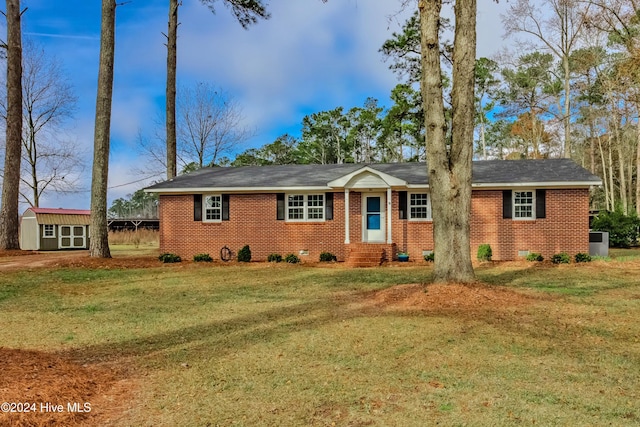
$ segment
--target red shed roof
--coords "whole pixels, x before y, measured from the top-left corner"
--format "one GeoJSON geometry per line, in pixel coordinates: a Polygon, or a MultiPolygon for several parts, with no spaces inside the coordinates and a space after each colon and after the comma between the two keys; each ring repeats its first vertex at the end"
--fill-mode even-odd
{"type": "Polygon", "coordinates": [[[30,210],[37,214],[48,214],[71,215],[90,215],[91,211],[89,210],[70,209],[54,208],[41,208],[31,207],[27,209],[30,210]]]}

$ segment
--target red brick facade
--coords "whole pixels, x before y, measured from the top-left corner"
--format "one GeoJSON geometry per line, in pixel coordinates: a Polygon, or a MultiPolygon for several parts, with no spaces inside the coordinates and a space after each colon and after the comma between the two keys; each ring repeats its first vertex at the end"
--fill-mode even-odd
{"type": "MultiPolygon", "coordinates": [[[[229,198],[229,220],[213,223],[194,220],[194,195],[160,195],[160,251],[175,253],[190,260],[195,254],[208,253],[215,259],[220,259],[220,249],[226,245],[235,252],[246,244],[250,245],[253,260],[264,261],[270,253],[299,255],[301,251],[308,251],[308,255],[301,256],[301,260],[318,261],[320,252],[327,251],[336,255],[343,262],[348,253],[345,241],[345,205],[344,192],[335,192],[333,199],[333,219],[320,222],[301,223],[277,220],[277,197],[276,193],[252,194],[231,194],[229,198]]],[[[588,189],[546,189],[546,215],[545,219],[525,220],[503,219],[503,190],[473,190],[471,229],[471,249],[473,259],[480,244],[487,243],[491,245],[494,260],[513,260],[518,258],[519,251],[539,252],[547,259],[553,254],[565,251],[572,255],[579,252],[588,252],[588,209],[589,197],[588,189]]],[[[412,259],[421,259],[423,251],[433,250],[432,222],[399,219],[399,193],[394,191],[392,195],[392,242],[399,251],[408,251],[412,259]]],[[[349,229],[350,243],[362,242],[361,192],[351,191],[349,199],[350,213],[349,229]]]]}

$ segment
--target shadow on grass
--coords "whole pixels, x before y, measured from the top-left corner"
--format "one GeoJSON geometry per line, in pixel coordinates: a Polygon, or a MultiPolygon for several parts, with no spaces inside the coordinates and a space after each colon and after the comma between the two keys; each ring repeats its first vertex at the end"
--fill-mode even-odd
{"type": "Polygon", "coordinates": [[[60,354],[82,362],[111,362],[134,358],[142,358],[145,365],[153,366],[165,362],[179,362],[188,352],[188,359],[203,358],[209,359],[223,356],[260,343],[274,341],[296,331],[317,328],[327,324],[366,315],[360,311],[346,310],[343,306],[350,301],[338,302],[329,298],[325,300],[317,300],[296,305],[276,308],[247,315],[228,320],[216,321],[188,327],[168,332],[117,342],[109,342],[61,351],[60,354]]]}

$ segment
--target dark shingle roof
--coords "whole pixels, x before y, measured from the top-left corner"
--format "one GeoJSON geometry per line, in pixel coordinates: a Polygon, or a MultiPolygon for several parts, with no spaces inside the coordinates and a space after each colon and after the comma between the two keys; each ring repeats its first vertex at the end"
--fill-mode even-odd
{"type": "MultiPolygon", "coordinates": [[[[410,185],[428,185],[427,165],[423,163],[387,163],[378,164],[283,165],[263,166],[227,167],[206,168],[147,187],[147,191],[176,191],[194,189],[268,189],[304,187],[326,187],[329,182],[367,167],[403,180],[410,185]]],[[[492,185],[561,183],[585,185],[601,185],[601,179],[569,159],[545,159],[543,160],[494,160],[473,162],[473,183],[477,185],[492,185]]]]}

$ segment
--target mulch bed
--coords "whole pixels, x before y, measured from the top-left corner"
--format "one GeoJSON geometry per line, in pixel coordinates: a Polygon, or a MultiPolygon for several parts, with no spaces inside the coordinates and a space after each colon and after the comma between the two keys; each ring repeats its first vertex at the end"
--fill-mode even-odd
{"type": "Polygon", "coordinates": [[[121,417],[131,403],[132,392],[137,388],[136,382],[121,371],[104,366],[88,365],[79,364],[62,356],[43,352],[12,349],[0,347],[0,403],[2,407],[0,414],[0,425],[20,427],[25,426],[57,426],[108,425],[112,421],[121,417]]]}

